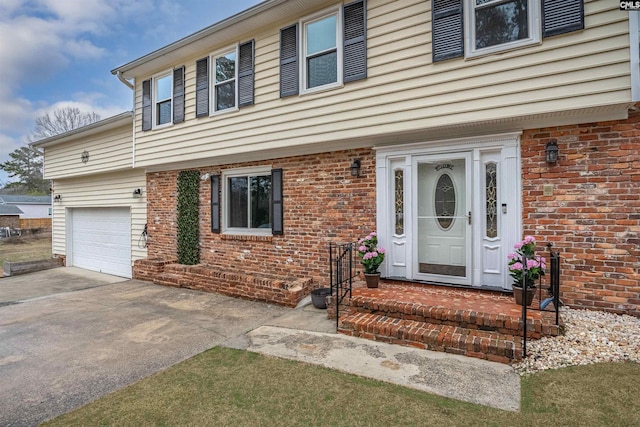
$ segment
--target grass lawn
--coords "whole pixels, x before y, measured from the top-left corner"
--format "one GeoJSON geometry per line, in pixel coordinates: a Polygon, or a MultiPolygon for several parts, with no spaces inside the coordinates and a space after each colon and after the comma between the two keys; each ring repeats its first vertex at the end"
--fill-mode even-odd
{"type": "Polygon", "coordinates": [[[33,261],[52,258],[52,247],[51,232],[47,233],[25,236],[0,239],[0,272],[2,267],[2,263],[5,261],[17,262],[22,261],[33,261]]]}
{"type": "Polygon", "coordinates": [[[522,409],[520,413],[513,413],[449,399],[312,365],[266,357],[248,352],[216,347],[148,378],[44,424],[48,426],[122,425],[215,426],[429,426],[510,426],[515,425],[538,426],[640,426],[640,363],[611,363],[569,368],[538,373],[522,379],[522,409]]]}

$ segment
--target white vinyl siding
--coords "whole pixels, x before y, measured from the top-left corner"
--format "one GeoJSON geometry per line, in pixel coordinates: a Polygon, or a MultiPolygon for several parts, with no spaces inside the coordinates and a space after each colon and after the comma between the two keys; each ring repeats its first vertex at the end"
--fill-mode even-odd
{"type": "Polygon", "coordinates": [[[45,148],[45,179],[51,179],[64,178],[128,168],[132,166],[132,126],[130,122],[125,126],[87,137],[78,136],[77,140],[45,148]],[[87,163],[82,163],[82,154],[85,150],[90,155],[87,163]]]}
{"type": "Polygon", "coordinates": [[[130,209],[131,215],[131,261],[146,258],[147,250],[139,245],[140,236],[146,223],[146,177],[143,170],[129,170],[112,173],[98,174],[88,176],[54,180],[55,194],[62,195],[62,202],[53,202],[52,241],[54,254],[66,255],[67,231],[65,226],[67,209],[119,207],[130,209]],[[141,198],[133,198],[133,192],[137,187],[143,189],[141,198]]]}
{"type": "MultiPolygon", "coordinates": [[[[588,1],[585,5],[585,29],[545,39],[539,45],[466,60],[462,58],[432,64],[430,2],[421,0],[390,1],[384,0],[368,0],[367,5],[367,79],[351,83],[340,90],[318,92],[311,96],[279,98],[279,31],[294,20],[245,36],[255,38],[255,104],[237,113],[195,120],[195,63],[209,52],[195,52],[191,58],[180,58],[180,64],[186,65],[185,126],[167,128],[152,134],[140,132],[141,83],[136,85],[136,166],[153,167],[172,162],[191,162],[212,159],[245,161],[253,154],[269,151],[281,155],[344,148],[346,143],[368,145],[385,142],[387,137],[402,132],[409,138],[430,138],[468,134],[470,126],[480,122],[485,127],[482,132],[511,130],[523,126],[547,126],[584,120],[588,111],[597,112],[599,117],[607,117],[608,109],[631,102],[630,58],[628,13],[622,13],[605,0],[588,1]]],[[[150,76],[139,76],[136,81],[140,82],[150,76]]],[[[221,40],[221,48],[229,43],[221,40]]]]}

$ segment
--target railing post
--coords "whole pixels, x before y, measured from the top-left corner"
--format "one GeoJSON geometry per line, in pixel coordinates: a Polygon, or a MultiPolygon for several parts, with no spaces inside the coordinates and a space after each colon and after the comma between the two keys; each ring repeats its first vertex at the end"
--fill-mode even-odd
{"type": "Polygon", "coordinates": [[[528,272],[527,267],[527,257],[525,254],[522,261],[523,267],[522,275],[523,279],[522,287],[522,296],[521,300],[522,308],[523,335],[523,358],[526,358],[527,354],[527,294],[528,284],[529,286],[527,275],[528,272]]]}

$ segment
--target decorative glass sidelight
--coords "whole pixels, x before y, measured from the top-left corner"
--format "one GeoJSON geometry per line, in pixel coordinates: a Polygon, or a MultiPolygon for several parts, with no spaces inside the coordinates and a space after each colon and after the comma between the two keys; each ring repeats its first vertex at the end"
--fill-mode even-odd
{"type": "Polygon", "coordinates": [[[394,184],[394,197],[395,233],[397,235],[404,235],[404,171],[400,169],[395,171],[394,176],[395,181],[394,184]]]}
{"type": "Polygon", "coordinates": [[[498,227],[497,196],[497,165],[494,161],[486,164],[485,169],[486,180],[485,185],[486,213],[486,222],[485,226],[486,230],[486,236],[489,238],[496,238],[498,235],[498,227]]]}

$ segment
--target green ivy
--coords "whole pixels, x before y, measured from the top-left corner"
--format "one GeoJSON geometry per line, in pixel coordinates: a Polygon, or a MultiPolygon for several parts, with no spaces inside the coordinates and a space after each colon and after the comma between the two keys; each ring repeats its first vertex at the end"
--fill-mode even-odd
{"type": "Polygon", "coordinates": [[[177,247],[178,263],[188,265],[194,265],[199,263],[199,187],[200,175],[199,171],[191,170],[187,171],[181,171],[178,176],[177,185],[177,247]]]}

